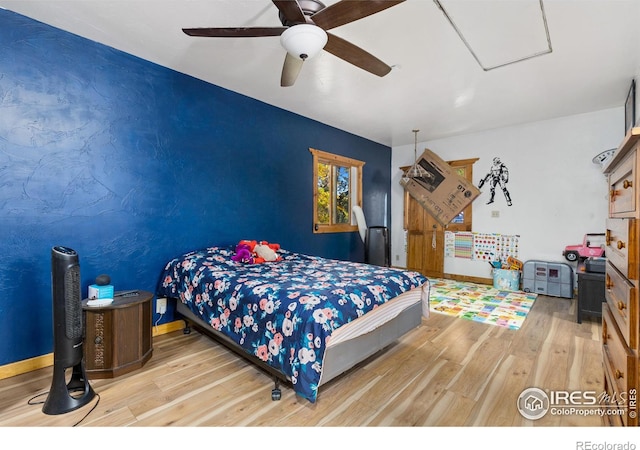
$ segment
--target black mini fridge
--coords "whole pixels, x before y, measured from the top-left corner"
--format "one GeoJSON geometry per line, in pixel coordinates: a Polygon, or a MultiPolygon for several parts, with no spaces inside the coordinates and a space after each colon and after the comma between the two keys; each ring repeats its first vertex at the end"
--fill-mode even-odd
{"type": "Polygon", "coordinates": [[[366,228],[365,243],[365,262],[369,264],[387,267],[390,267],[390,255],[389,232],[388,228],[383,226],[374,226],[366,228]]]}

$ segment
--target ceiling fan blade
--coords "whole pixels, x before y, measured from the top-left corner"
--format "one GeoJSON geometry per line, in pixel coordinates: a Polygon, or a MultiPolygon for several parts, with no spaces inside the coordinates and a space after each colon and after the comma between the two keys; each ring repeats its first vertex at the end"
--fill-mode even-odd
{"type": "Polygon", "coordinates": [[[287,87],[292,86],[295,82],[302,67],[304,60],[294,57],[287,52],[286,55],[282,71],[281,78],[281,87],[287,87]]]}
{"type": "Polygon", "coordinates": [[[320,27],[326,30],[338,27],[376,13],[396,5],[406,0],[342,0],[321,10],[311,16],[312,21],[320,27]]]}
{"type": "Polygon", "coordinates": [[[297,0],[272,0],[275,5],[285,18],[287,22],[298,23],[306,23],[306,18],[297,0]]]}
{"type": "Polygon", "coordinates": [[[391,67],[376,57],[357,46],[337,36],[328,33],[328,41],[324,49],[335,56],[348,62],[364,70],[381,77],[386,75],[391,71],[391,67]]]}
{"type": "Polygon", "coordinates": [[[252,37],[275,36],[281,35],[288,27],[223,27],[221,28],[183,28],[182,31],[189,36],[210,37],[252,37]]]}

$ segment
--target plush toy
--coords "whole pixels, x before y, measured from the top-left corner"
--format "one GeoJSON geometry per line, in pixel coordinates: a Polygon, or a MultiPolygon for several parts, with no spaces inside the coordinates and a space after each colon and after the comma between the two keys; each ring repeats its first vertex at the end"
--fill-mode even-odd
{"type": "Polygon", "coordinates": [[[247,246],[248,250],[252,253],[254,252],[254,248],[257,244],[257,241],[253,240],[242,240],[238,242],[239,247],[241,245],[247,246]]]}
{"type": "Polygon", "coordinates": [[[236,253],[231,258],[233,261],[252,264],[254,261],[253,253],[249,245],[241,242],[236,247],[236,253]]]}
{"type": "Polygon", "coordinates": [[[269,243],[265,241],[261,241],[260,244],[266,245],[270,248],[276,252],[280,250],[280,246],[279,244],[275,244],[269,243]]]}
{"type": "Polygon", "coordinates": [[[236,247],[236,253],[231,258],[233,261],[252,264],[276,261],[282,260],[276,252],[280,249],[280,244],[269,244],[268,242],[264,241],[246,240],[240,240],[236,247]]]}
{"type": "Polygon", "coordinates": [[[258,258],[260,258],[267,262],[270,262],[278,260],[278,256],[275,250],[268,245],[262,243],[258,244],[254,247],[254,251],[258,258]]]}

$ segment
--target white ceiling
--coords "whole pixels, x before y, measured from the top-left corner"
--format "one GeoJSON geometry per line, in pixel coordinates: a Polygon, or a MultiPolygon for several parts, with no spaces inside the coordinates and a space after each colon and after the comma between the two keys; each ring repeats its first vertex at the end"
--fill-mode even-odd
{"type": "MultiPolygon", "coordinates": [[[[153,62],[389,146],[413,144],[413,129],[420,129],[419,141],[622,106],[633,76],[640,72],[640,0],[543,0],[553,52],[485,72],[433,0],[409,0],[371,16],[331,30],[335,34],[358,45],[394,68],[387,76],[379,78],[325,52],[306,62],[294,86],[280,88],[280,76],[285,54],[278,37],[240,38],[205,38],[185,36],[181,28],[220,27],[281,26],[276,6],[269,0],[0,0],[0,6],[153,62]]],[[[536,47],[544,37],[538,0],[440,0],[443,7],[455,16],[456,25],[468,27],[467,39],[473,50],[503,53],[514,59],[520,55],[514,46],[520,44],[536,47]],[[479,29],[490,20],[489,31],[507,25],[504,36],[492,37],[479,29]],[[519,21],[532,11],[534,19],[519,21]],[[535,32],[525,29],[533,23],[535,32]]],[[[329,6],[338,0],[325,0],[329,6]]]]}

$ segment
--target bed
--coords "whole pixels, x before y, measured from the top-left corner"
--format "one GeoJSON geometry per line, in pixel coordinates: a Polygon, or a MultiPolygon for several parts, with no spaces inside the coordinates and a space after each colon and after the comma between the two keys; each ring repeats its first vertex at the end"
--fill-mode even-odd
{"type": "Polygon", "coordinates": [[[324,258],[278,249],[278,261],[251,263],[233,260],[237,248],[232,247],[213,247],[192,251],[170,260],[161,272],[156,291],[156,296],[176,299],[176,310],[185,320],[274,375],[277,384],[271,396],[274,400],[279,398],[278,380],[289,382],[297,394],[313,403],[316,401],[319,387],[391,344],[400,337],[421,324],[423,317],[429,317],[429,282],[423,275],[413,271],[324,258]]]}

